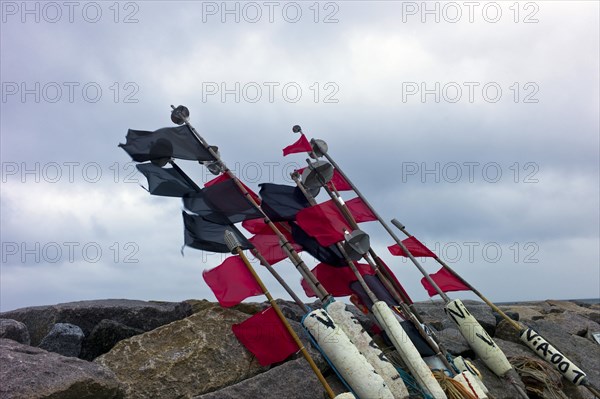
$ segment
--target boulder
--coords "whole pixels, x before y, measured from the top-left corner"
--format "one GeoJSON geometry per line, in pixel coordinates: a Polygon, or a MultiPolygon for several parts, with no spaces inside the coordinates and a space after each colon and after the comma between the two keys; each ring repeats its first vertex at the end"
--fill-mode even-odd
{"type": "Polygon", "coordinates": [[[39,346],[42,349],[60,354],[64,356],[73,357],[78,357],[81,350],[81,344],[84,338],[83,331],[78,326],[67,323],[58,323],[53,326],[51,330],[43,339],[39,346]]]}
{"type": "Polygon", "coordinates": [[[461,355],[465,357],[473,355],[473,352],[468,343],[457,328],[451,328],[447,328],[439,332],[436,332],[436,336],[439,338],[440,342],[452,355],[457,356],[461,355]]]}
{"type": "Polygon", "coordinates": [[[240,344],[231,331],[231,325],[246,320],[248,315],[234,310],[222,308],[217,305],[205,309],[189,317],[119,342],[111,351],[95,359],[95,362],[112,370],[125,388],[127,398],[189,398],[226,387],[265,371],[265,367],[260,366],[255,357],[240,344]]]}
{"type": "MultiPolygon", "coordinates": [[[[324,388],[308,364],[304,359],[297,359],[273,368],[266,372],[219,390],[201,395],[193,399],[227,399],[250,398],[273,399],[318,399],[326,397],[324,388]]],[[[337,393],[345,392],[343,387],[339,382],[336,384],[330,384],[331,388],[337,393]]]]}
{"type": "Polygon", "coordinates": [[[121,340],[143,333],[143,330],[131,327],[113,320],[105,319],[97,324],[85,340],[81,351],[80,358],[90,361],[103,354],[108,352],[121,340]]]}
{"type": "Polygon", "coordinates": [[[498,339],[502,339],[502,340],[520,344],[521,343],[519,335],[519,331],[514,328],[512,324],[505,320],[501,320],[497,326],[494,338],[494,340],[498,339]]]}
{"type": "MultiPolygon", "coordinates": [[[[282,300],[283,299],[276,299],[275,301],[282,311],[285,317],[289,320],[293,320],[299,322],[301,321],[305,314],[305,313],[299,305],[294,302],[282,300]]],[[[264,302],[259,304],[261,308],[261,311],[272,305],[268,302],[264,302]]],[[[308,304],[314,310],[315,308],[308,304]]],[[[319,309],[322,306],[318,306],[319,309]]]]}
{"type": "MultiPolygon", "coordinates": [[[[430,301],[428,302],[422,302],[414,304],[415,309],[421,316],[424,322],[432,326],[437,330],[440,331],[450,327],[456,327],[456,325],[444,311],[444,301],[430,301]]],[[[493,336],[496,328],[496,319],[492,311],[489,306],[482,302],[470,300],[464,300],[463,302],[466,307],[473,316],[490,335],[493,336]]]]}
{"type": "Polygon", "coordinates": [[[109,370],[100,365],[70,357],[66,357],[37,348],[21,344],[9,339],[0,339],[0,382],[0,397],[7,399],[116,399],[123,398],[123,392],[113,373],[109,370]]]}
{"type": "Polygon", "coordinates": [[[170,322],[184,318],[191,314],[191,306],[186,303],[154,302],[120,299],[81,301],[48,306],[29,307],[1,313],[0,318],[7,318],[16,320],[25,324],[29,331],[32,345],[37,346],[56,323],[69,323],[79,326],[87,337],[98,323],[105,319],[110,319],[140,330],[148,331],[170,322]]]}
{"type": "Polygon", "coordinates": [[[527,324],[528,321],[540,319],[544,317],[543,311],[542,307],[538,306],[528,306],[513,305],[509,306],[500,306],[500,309],[507,313],[517,314],[520,322],[527,324]]]}
{"type": "Polygon", "coordinates": [[[30,345],[30,338],[28,330],[25,324],[15,320],[9,319],[0,319],[0,338],[4,338],[11,339],[18,342],[26,345],[30,345]]]}

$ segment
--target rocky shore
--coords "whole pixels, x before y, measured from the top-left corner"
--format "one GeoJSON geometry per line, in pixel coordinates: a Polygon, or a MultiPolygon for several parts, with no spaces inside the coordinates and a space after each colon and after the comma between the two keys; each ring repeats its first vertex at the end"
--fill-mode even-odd
{"type": "MultiPolygon", "coordinates": [[[[206,300],[192,300],[176,303],[110,299],[25,308],[0,313],[0,398],[102,399],[181,398],[206,399],[253,398],[321,399],[325,397],[322,387],[302,357],[296,355],[281,363],[264,367],[236,340],[230,326],[267,307],[266,303],[246,303],[227,309],[206,300]]],[[[500,307],[511,317],[535,329],[588,374],[588,379],[596,386],[600,386],[600,345],[592,335],[600,332],[600,304],[548,300],[539,302],[517,303],[500,307]]],[[[485,384],[495,399],[513,399],[515,395],[511,387],[491,373],[474,354],[453,324],[444,313],[440,302],[422,302],[414,305],[425,323],[431,326],[450,353],[471,359],[481,373],[485,384]]],[[[535,354],[519,341],[516,331],[482,302],[464,301],[467,307],[514,364],[538,360],[535,354]]],[[[593,399],[593,395],[581,387],[576,387],[552,371],[544,369],[542,373],[549,382],[546,386],[527,372],[520,373],[531,398],[593,399]]],[[[343,392],[344,388],[321,355],[312,347],[299,324],[303,314],[296,304],[279,301],[284,313],[303,340],[336,393],[343,392]]],[[[367,330],[373,328],[373,321],[349,304],[352,311],[367,330]]]]}

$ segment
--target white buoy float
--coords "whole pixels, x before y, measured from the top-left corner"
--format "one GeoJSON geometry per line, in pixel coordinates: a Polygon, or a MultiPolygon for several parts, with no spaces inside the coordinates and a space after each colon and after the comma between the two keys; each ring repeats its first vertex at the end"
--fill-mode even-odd
{"type": "Polygon", "coordinates": [[[460,332],[467,341],[469,345],[482,360],[490,370],[494,372],[497,376],[502,377],[513,368],[502,351],[474,317],[471,314],[459,298],[446,303],[445,310],[448,315],[457,325],[460,332]]]}
{"type": "Polygon", "coordinates": [[[531,328],[527,328],[520,333],[520,339],[537,354],[555,367],[563,376],[574,384],[579,385],[585,380],[586,374],[565,356],[541,336],[531,328]]]}
{"type": "Polygon", "coordinates": [[[303,320],[303,324],[311,334],[321,349],[333,364],[339,373],[360,399],[394,399],[393,395],[381,376],[377,373],[373,367],[352,343],[348,337],[323,309],[317,309],[307,314],[303,320]]]}
{"type": "Polygon", "coordinates": [[[354,315],[346,310],[346,305],[342,302],[336,301],[328,305],[326,309],[330,316],[335,322],[344,332],[352,342],[382,378],[392,393],[395,399],[405,399],[409,397],[409,393],[400,375],[395,367],[385,356],[379,347],[374,343],[372,338],[364,329],[354,315]]]}
{"type": "Polygon", "coordinates": [[[447,399],[446,395],[429,368],[422,358],[406,332],[402,327],[391,310],[386,303],[382,301],[378,301],[373,304],[372,311],[381,326],[385,331],[407,366],[413,376],[422,388],[429,392],[435,399],[447,399]]]}

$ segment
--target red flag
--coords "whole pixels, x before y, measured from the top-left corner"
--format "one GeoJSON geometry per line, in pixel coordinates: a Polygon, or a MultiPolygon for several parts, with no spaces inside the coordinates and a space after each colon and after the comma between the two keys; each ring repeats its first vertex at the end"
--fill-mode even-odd
{"type": "Polygon", "coordinates": [[[377,218],[365,203],[358,197],[356,197],[346,202],[346,205],[350,211],[354,218],[357,223],[373,221],[377,220],[377,218]]]}
{"type": "MultiPolygon", "coordinates": [[[[320,263],[316,267],[312,269],[313,274],[332,296],[336,297],[340,297],[352,295],[354,293],[350,288],[350,284],[355,281],[357,281],[357,279],[350,267],[335,267],[324,263],[320,263]]],[[[361,275],[374,275],[375,273],[373,269],[367,264],[363,264],[355,263],[361,275]]],[[[310,288],[304,279],[302,279],[301,284],[307,296],[312,297],[316,296],[310,288]]]]}
{"type": "Polygon", "coordinates": [[[263,293],[260,287],[240,257],[236,256],[226,258],[222,264],[212,269],[203,271],[203,277],[208,286],[210,287],[221,306],[226,307],[234,306],[249,297],[259,295],[263,293]]]}
{"type": "MultiPolygon", "coordinates": [[[[437,255],[431,251],[415,237],[412,236],[402,241],[403,244],[414,257],[428,257],[437,258],[437,255]]],[[[392,255],[396,256],[400,256],[407,257],[403,250],[397,243],[393,245],[388,247],[388,249],[392,255]]]]}
{"type": "MultiPolygon", "coordinates": [[[[345,220],[333,199],[300,211],[296,216],[296,220],[299,226],[308,234],[316,238],[320,245],[325,246],[329,246],[344,239],[344,230],[349,232],[353,230],[345,220]]],[[[347,207],[358,223],[377,220],[375,216],[361,199],[357,197],[346,202],[347,207]]]]}
{"type": "MultiPolygon", "coordinates": [[[[228,174],[224,173],[222,174],[221,174],[215,178],[209,181],[204,184],[204,187],[209,187],[218,183],[220,183],[228,180],[231,179],[228,174]]],[[[240,182],[257,204],[260,204],[260,197],[255,193],[247,186],[242,182],[240,180],[240,182]]]]}
{"type": "Polygon", "coordinates": [[[292,354],[298,352],[299,348],[289,332],[285,327],[272,307],[268,307],[265,311],[256,314],[241,323],[232,325],[232,330],[237,338],[257,359],[262,366],[267,366],[273,363],[279,362],[284,360],[292,354]]]}
{"type": "MultiPolygon", "coordinates": [[[[250,238],[249,240],[262,255],[266,259],[269,264],[273,265],[282,260],[288,257],[281,247],[277,236],[273,234],[257,234],[250,238]]],[[[289,240],[296,252],[302,251],[302,247],[289,240]]]]}
{"type": "Polygon", "coordinates": [[[342,175],[336,170],[334,170],[334,173],[332,178],[329,183],[334,185],[337,191],[349,191],[353,189],[350,185],[342,175]]]}
{"type": "Polygon", "coordinates": [[[299,211],[296,217],[297,224],[309,235],[315,238],[321,246],[328,247],[344,239],[344,231],[352,232],[352,228],[347,223],[331,200],[299,211]]]}
{"type": "MultiPolygon", "coordinates": [[[[332,182],[335,187],[337,191],[350,191],[353,189],[350,185],[344,178],[337,170],[338,169],[334,169],[333,177],[332,178],[328,184],[330,186],[332,182]]],[[[306,168],[307,167],[296,170],[300,175],[306,169],[306,168]]]]}
{"type": "MultiPolygon", "coordinates": [[[[443,292],[462,291],[466,291],[471,290],[456,277],[446,269],[443,266],[438,272],[429,275],[432,279],[439,287],[443,292]]],[[[430,284],[424,276],[421,280],[422,284],[427,291],[430,297],[438,294],[431,284],[430,284]]]]}
{"type": "Polygon", "coordinates": [[[312,147],[309,142],[304,135],[305,134],[301,134],[301,136],[297,141],[283,149],[283,156],[286,156],[293,153],[306,152],[310,152],[312,151],[312,147]]]}

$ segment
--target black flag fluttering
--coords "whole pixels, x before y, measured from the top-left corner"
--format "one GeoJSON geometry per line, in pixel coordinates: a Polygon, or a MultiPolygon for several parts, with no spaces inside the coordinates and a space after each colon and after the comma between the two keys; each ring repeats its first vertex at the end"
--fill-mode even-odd
{"type": "Polygon", "coordinates": [[[320,262],[328,264],[332,266],[337,266],[341,267],[348,266],[343,256],[336,246],[324,247],[320,245],[316,239],[310,236],[295,223],[294,222],[290,222],[292,238],[298,244],[307,252],[320,262]]]}
{"type": "Polygon", "coordinates": [[[185,195],[183,199],[184,207],[191,212],[195,213],[214,223],[225,224],[232,224],[251,219],[255,219],[263,217],[262,213],[258,210],[252,204],[239,190],[234,180],[228,179],[216,184],[211,185],[198,192],[192,192],[185,195]]]}
{"type": "Polygon", "coordinates": [[[182,212],[184,223],[184,241],[185,245],[195,249],[204,250],[212,252],[225,253],[231,252],[226,243],[224,238],[226,229],[230,231],[237,237],[241,249],[250,249],[254,248],[253,246],[239,230],[234,225],[226,225],[215,223],[205,219],[201,216],[189,214],[185,212],[182,212]]]}
{"type": "Polygon", "coordinates": [[[126,144],[119,144],[131,157],[135,162],[158,161],[173,158],[202,161],[215,161],[215,159],[206,148],[203,147],[194,137],[188,126],[182,124],[182,126],[163,128],[153,132],[129,129],[126,138],[126,144]]]}
{"type": "Polygon", "coordinates": [[[262,200],[261,206],[266,215],[273,221],[290,221],[295,220],[296,214],[301,210],[310,206],[310,204],[300,189],[296,186],[291,186],[269,183],[261,183],[259,194],[262,200]]]}
{"type": "Polygon", "coordinates": [[[136,164],[137,169],[147,178],[148,184],[148,191],[154,195],[176,197],[182,197],[188,193],[194,192],[195,188],[187,181],[183,178],[179,172],[172,168],[162,168],[152,163],[136,164]]]}

